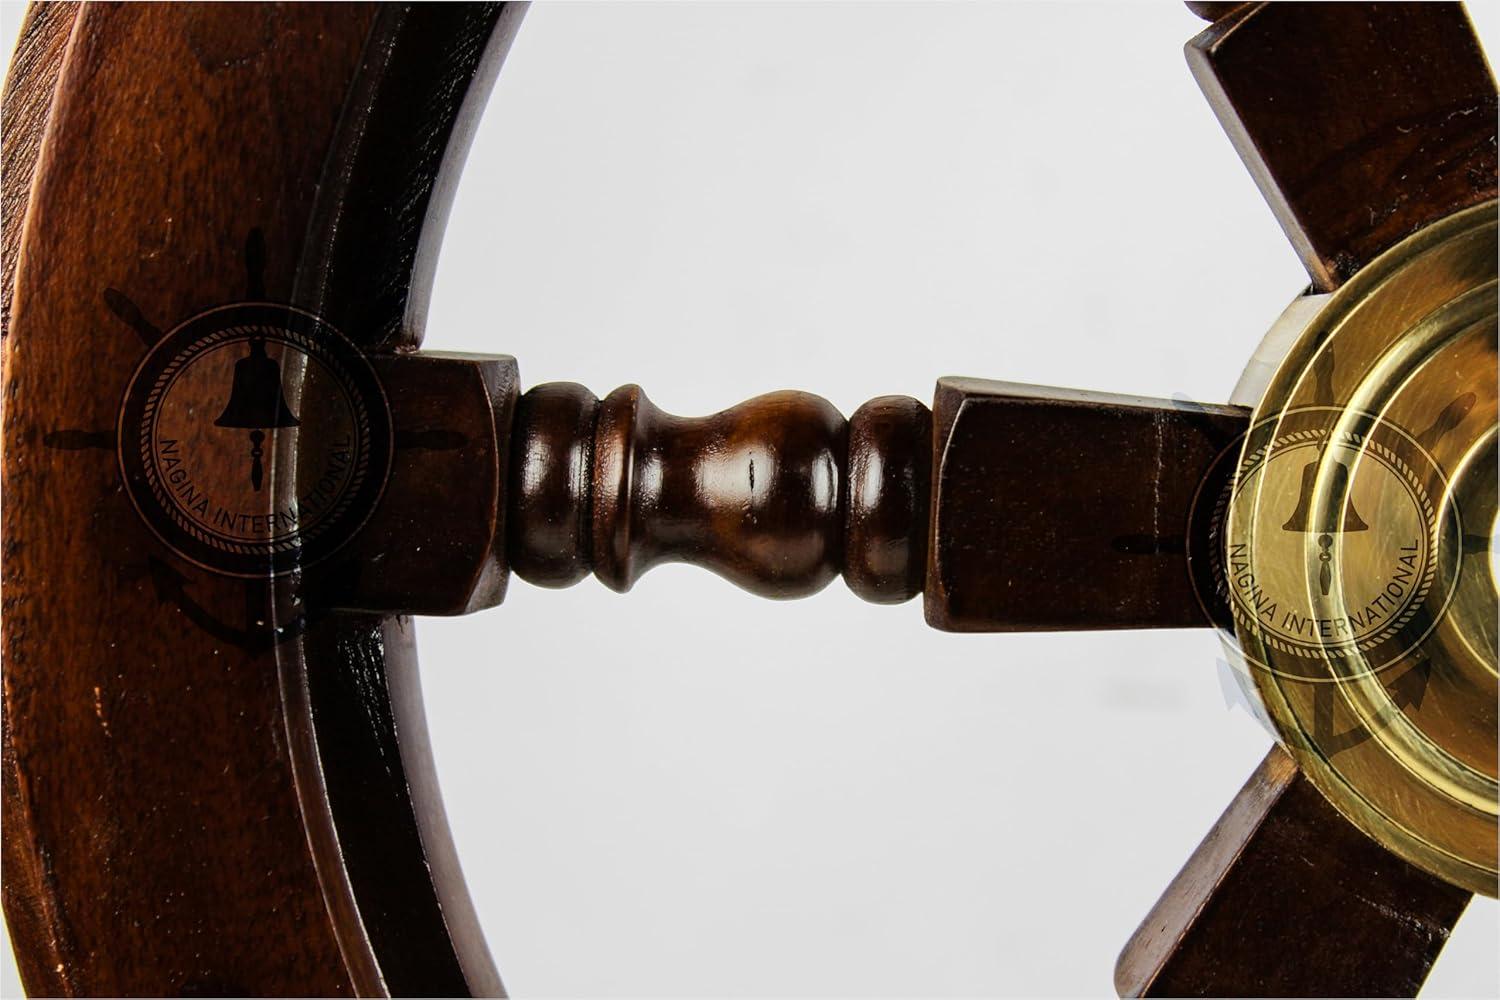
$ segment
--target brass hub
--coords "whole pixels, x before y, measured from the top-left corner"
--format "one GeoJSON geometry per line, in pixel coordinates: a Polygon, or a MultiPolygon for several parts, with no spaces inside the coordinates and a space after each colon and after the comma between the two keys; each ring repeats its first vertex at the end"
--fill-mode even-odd
{"type": "Polygon", "coordinates": [[[1495,896],[1497,871],[1497,584],[1492,545],[1496,515],[1497,340],[1496,204],[1491,202],[1456,214],[1415,234],[1369,265],[1331,297],[1287,354],[1255,412],[1229,504],[1223,558],[1234,617],[1234,633],[1265,712],[1305,773],[1342,814],[1393,852],[1451,882],[1495,896]]]}

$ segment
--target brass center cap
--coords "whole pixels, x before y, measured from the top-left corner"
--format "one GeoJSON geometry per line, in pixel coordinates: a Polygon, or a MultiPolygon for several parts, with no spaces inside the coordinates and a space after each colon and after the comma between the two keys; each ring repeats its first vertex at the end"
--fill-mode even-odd
{"type": "Polygon", "coordinates": [[[1393,852],[1451,882],[1496,895],[1497,761],[1496,581],[1491,554],[1496,492],[1496,208],[1493,202],[1452,216],[1414,235],[1365,268],[1333,296],[1289,352],[1257,408],[1230,498],[1220,570],[1228,585],[1237,642],[1266,713],[1306,774],[1346,817],[1393,852]]]}
{"type": "Polygon", "coordinates": [[[1289,498],[1285,508],[1265,507],[1254,513],[1257,550],[1252,558],[1247,541],[1232,541],[1223,557],[1237,624],[1280,654],[1259,666],[1309,680],[1322,674],[1328,656],[1344,660],[1344,670],[1382,670],[1412,651],[1446,608],[1459,555],[1456,508],[1443,500],[1447,492],[1442,471],[1410,433],[1374,415],[1364,415],[1357,428],[1340,428],[1343,411],[1332,407],[1311,407],[1287,412],[1260,436],[1266,442],[1245,455],[1238,470],[1233,503],[1246,504],[1249,498],[1289,498]]]}

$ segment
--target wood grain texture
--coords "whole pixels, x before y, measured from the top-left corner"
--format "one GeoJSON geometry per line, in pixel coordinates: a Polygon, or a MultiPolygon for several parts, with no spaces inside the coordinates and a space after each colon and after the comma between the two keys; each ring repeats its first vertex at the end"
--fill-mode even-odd
{"type": "Polygon", "coordinates": [[[1248,426],[1248,411],[1238,407],[1205,405],[968,379],[942,379],[934,401],[935,465],[925,599],[927,623],[948,631],[987,631],[1206,626],[1223,616],[1195,588],[1190,560],[1190,527],[1200,495],[1211,502],[1226,485],[1233,466],[1221,459],[1248,426]]]}
{"type": "Polygon", "coordinates": [[[35,162],[50,115],[54,90],[79,4],[70,0],[28,6],[4,86],[3,112],[0,116],[0,147],[4,170],[0,174],[0,338],[8,334],[17,255],[35,162]]]}
{"type": "MultiPolygon", "coordinates": [[[[49,449],[45,435],[58,429],[112,430],[126,381],[142,355],[141,340],[106,308],[105,288],[123,289],[159,327],[246,293],[240,249],[251,226],[261,227],[272,249],[266,284],[286,295],[327,149],[372,23],[370,8],[248,8],[233,32],[207,8],[97,5],[80,11],[59,80],[22,237],[4,376],[5,709],[17,781],[6,830],[25,834],[49,919],[41,940],[18,941],[29,992],[51,994],[233,993],[298,991],[339,994],[377,986],[373,968],[347,969],[302,820],[274,663],[266,652],[238,650],[197,628],[152,585],[152,538],[120,491],[113,449],[49,449]],[[295,89],[278,86],[273,60],[308,68],[295,89]],[[173,72],[142,73],[145,52],[173,72]],[[221,112],[226,105],[255,111],[232,120],[221,112]]],[[[243,584],[193,575],[194,602],[220,613],[245,601],[243,584]]],[[[7,911],[29,909],[6,879],[7,911]]]]}
{"type": "MultiPolygon", "coordinates": [[[[50,114],[55,86],[78,7],[77,2],[29,6],[4,87],[0,124],[0,343],[8,338],[18,252],[36,158],[50,114]]],[[[8,725],[0,731],[0,803],[6,835],[0,841],[0,858],[7,887],[7,923],[12,940],[37,942],[37,948],[16,950],[16,960],[25,981],[68,984],[72,979],[58,963],[67,951],[56,931],[62,926],[49,889],[49,875],[40,846],[27,826],[25,777],[19,768],[8,725]]],[[[0,377],[8,353],[0,350],[0,377]]]]}
{"type": "Polygon", "coordinates": [[[1319,289],[1331,291],[1388,246],[1450,212],[1496,196],[1496,85],[1462,5],[1447,3],[1263,3],[1213,11],[1219,18],[1185,49],[1192,72],[1319,289]]]}
{"type": "Polygon", "coordinates": [[[1343,819],[1297,770],[1289,755],[1277,747],[1267,756],[1137,930],[1118,960],[1115,984],[1120,996],[1415,996],[1471,895],[1400,860],[1343,819]]]}
{"type": "Polygon", "coordinates": [[[113,434],[124,386],[153,336],[206,308],[259,295],[322,312],[368,350],[414,344],[455,164],[520,12],[495,6],[185,5],[88,5],[79,12],[59,70],[19,241],[4,366],[5,905],[29,991],[57,995],[287,995],[496,993],[501,989],[462,884],[423,739],[410,626],[404,619],[336,614],[311,619],[305,579],[270,584],[216,576],[176,560],[145,527],[121,489],[113,434]],[[259,266],[249,267],[246,237],[261,233],[259,266]]]}

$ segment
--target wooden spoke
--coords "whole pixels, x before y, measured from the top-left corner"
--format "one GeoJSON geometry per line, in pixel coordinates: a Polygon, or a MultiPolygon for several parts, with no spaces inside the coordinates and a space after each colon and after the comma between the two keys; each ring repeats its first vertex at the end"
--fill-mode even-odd
{"type": "MultiPolygon", "coordinates": [[[[1496,194],[1496,95],[1494,83],[1464,10],[1457,4],[1189,4],[1215,24],[1187,45],[1188,61],[1210,102],[1319,288],[1334,289],[1389,246],[1420,227],[1496,194]]],[[[1471,895],[1399,859],[1344,819],[1278,747],[1266,758],[1127,944],[1116,968],[1116,987],[1122,996],[1369,995],[1411,996],[1417,992],[1471,895]]]]}
{"type": "Polygon", "coordinates": [[[1187,45],[1188,64],[1318,287],[1331,290],[1398,239],[1450,212],[1496,195],[1496,103],[1495,83],[1462,5],[1447,3],[1270,3],[1193,5],[1219,20],[1187,45]]]}
{"type": "Polygon", "coordinates": [[[1245,409],[959,379],[940,381],[932,412],[913,398],[884,396],[861,407],[847,424],[826,401],[805,393],[777,393],[753,399],[710,417],[688,419],[660,413],[636,386],[618,390],[601,401],[577,384],[547,384],[528,391],[517,406],[508,501],[508,546],[515,571],[530,582],[563,587],[592,572],[621,592],[651,565],[668,560],[702,564],[757,594],[785,598],[815,593],[839,573],[861,597],[884,604],[925,592],[928,623],[953,631],[1186,626],[1224,622],[1219,588],[1196,559],[1211,542],[1215,515],[1232,471],[1232,447],[1248,423],[1245,409]]]}
{"type": "Polygon", "coordinates": [[[1223,618],[1213,586],[1193,580],[1197,547],[1207,543],[1213,509],[1233,471],[1226,452],[1248,425],[1245,409],[963,379],[941,380],[934,403],[935,482],[926,594],[926,620],[935,627],[956,631],[1202,626],[1223,618]]]}
{"type": "MultiPolygon", "coordinates": [[[[695,562],[765,597],[810,595],[840,576],[863,599],[894,604],[924,592],[928,622],[953,632],[1224,625],[1222,586],[1207,569],[1247,410],[953,378],[940,381],[933,404],[882,396],[844,418],[825,399],[775,392],[701,419],[662,413],[633,385],[600,397],[558,382],[521,393],[513,359],[418,355],[429,284],[461,156],[524,4],[54,5],[31,8],[4,97],[0,317],[4,468],[3,901],[27,989],[45,995],[440,995],[502,991],[446,829],[422,715],[409,613],[461,614],[500,602],[510,571],[547,587],[593,575],[619,592],[661,561],[695,562]],[[283,364],[266,352],[275,336],[303,362],[283,364]],[[199,449],[191,476],[177,446],[199,449]],[[328,523],[348,530],[317,549],[328,523]]],[[[1495,193],[1496,90],[1464,14],[1453,5],[1279,5],[1194,3],[1214,24],[1188,47],[1193,69],[1320,287],[1331,289],[1404,234],[1495,193]]],[[[1120,958],[1117,985],[1128,995],[1409,993],[1418,988],[1469,896],[1406,864],[1355,830],[1274,750],[1180,874],[1120,958]]]]}
{"type": "Polygon", "coordinates": [[[1116,966],[1116,986],[1121,996],[1412,996],[1417,992],[1472,895],[1409,865],[1374,842],[1340,816],[1298,771],[1286,752],[1275,747],[1263,761],[1127,944],[1116,966]]]}

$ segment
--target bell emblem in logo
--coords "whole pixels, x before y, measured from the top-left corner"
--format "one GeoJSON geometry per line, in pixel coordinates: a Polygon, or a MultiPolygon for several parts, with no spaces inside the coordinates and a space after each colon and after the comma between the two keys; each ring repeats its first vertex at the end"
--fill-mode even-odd
{"type": "Polygon", "coordinates": [[[250,353],[235,362],[231,395],[223,411],[214,424],[219,427],[248,430],[251,456],[250,481],[255,491],[260,491],[263,481],[263,446],[266,430],[297,426],[299,421],[286,404],[283,392],[279,363],[266,354],[264,338],[256,337],[250,341],[250,353]]]}
{"type": "MultiPolygon", "coordinates": [[[[1312,495],[1321,461],[1315,459],[1305,465],[1302,472],[1299,500],[1296,508],[1282,527],[1287,532],[1318,533],[1320,590],[1324,596],[1328,595],[1331,585],[1332,541],[1335,533],[1366,531],[1368,527],[1353,506],[1352,497],[1344,504],[1343,517],[1332,507],[1322,507],[1314,514],[1312,510],[1312,495]]],[[[1339,461],[1333,464],[1331,489],[1334,497],[1348,496],[1349,469],[1346,463],[1339,461]]]]}

